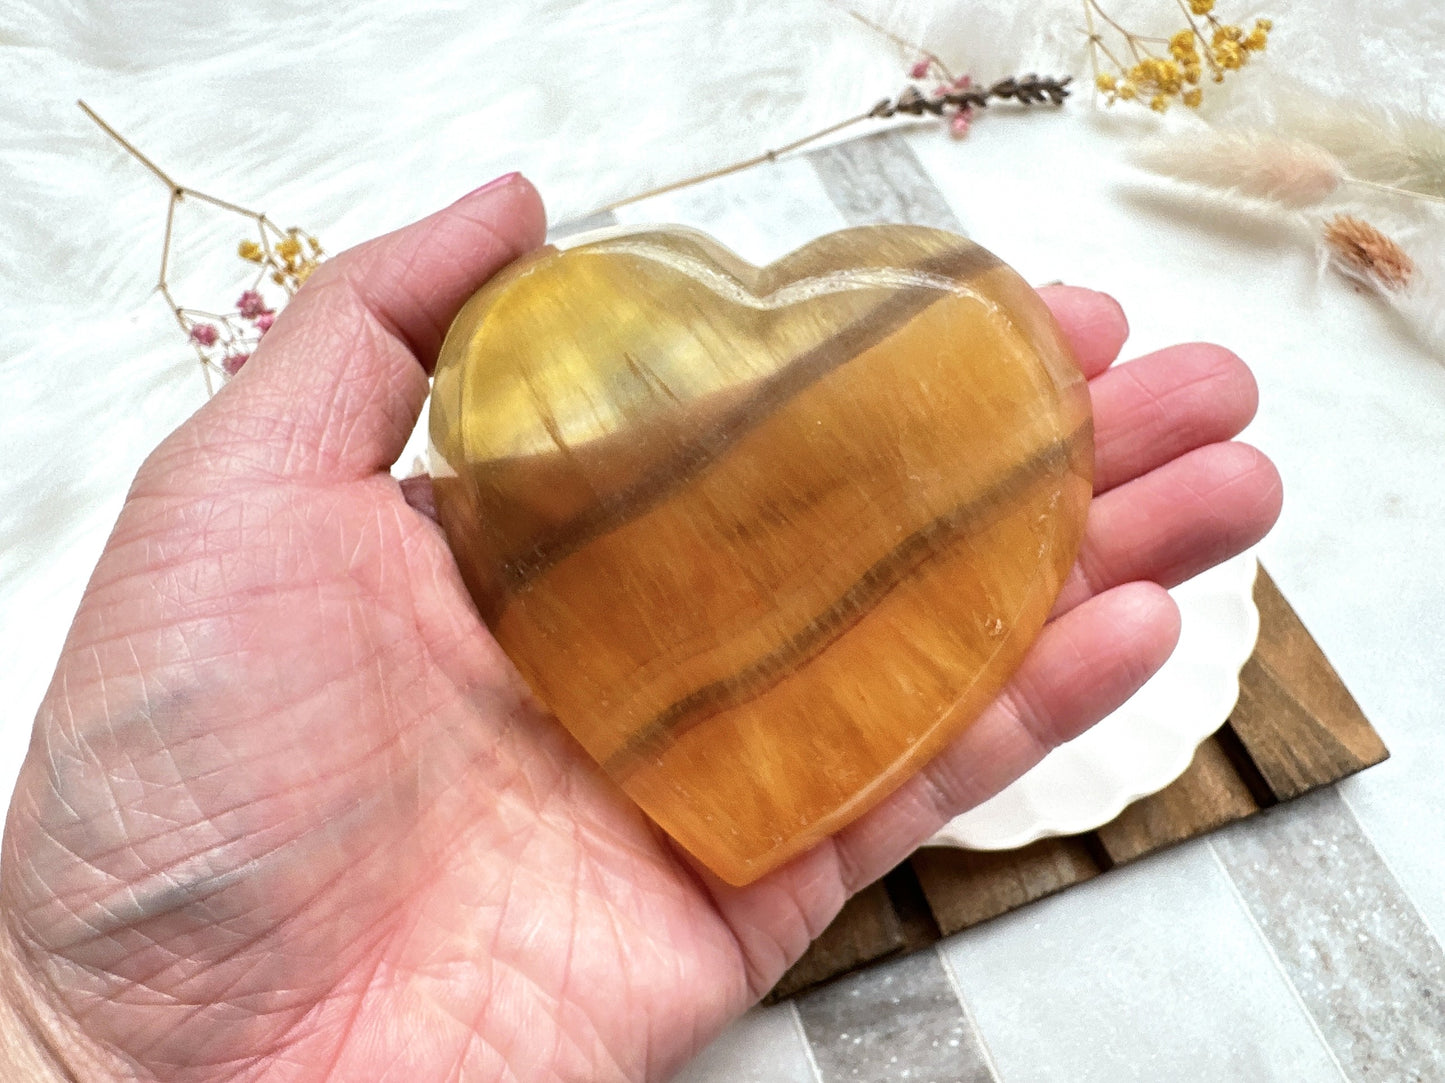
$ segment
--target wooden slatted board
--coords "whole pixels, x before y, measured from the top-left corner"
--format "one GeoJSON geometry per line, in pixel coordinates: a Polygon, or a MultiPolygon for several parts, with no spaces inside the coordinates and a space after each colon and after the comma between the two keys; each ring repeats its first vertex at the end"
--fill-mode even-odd
{"type": "Polygon", "coordinates": [[[1114,868],[1339,780],[1387,758],[1387,750],[1319,648],[1263,568],[1253,591],[1260,614],[1260,634],[1254,653],[1241,672],[1239,703],[1221,730],[1201,744],[1189,769],[1172,785],[1127,807],[1114,821],[1083,835],[1045,839],[1013,851],[987,852],[928,847],[853,899],[768,995],[773,1001],[888,956],[904,953],[1104,873],[1114,868]]]}

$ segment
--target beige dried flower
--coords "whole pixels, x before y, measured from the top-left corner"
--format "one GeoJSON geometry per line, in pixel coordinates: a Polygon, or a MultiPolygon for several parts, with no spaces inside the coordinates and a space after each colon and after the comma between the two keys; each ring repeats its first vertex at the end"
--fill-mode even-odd
{"type": "Polygon", "coordinates": [[[1401,291],[1409,284],[1415,272],[1415,263],[1399,244],[1370,223],[1351,215],[1341,214],[1324,223],[1323,238],[1331,263],[1343,273],[1358,281],[1385,291],[1401,291]]]}

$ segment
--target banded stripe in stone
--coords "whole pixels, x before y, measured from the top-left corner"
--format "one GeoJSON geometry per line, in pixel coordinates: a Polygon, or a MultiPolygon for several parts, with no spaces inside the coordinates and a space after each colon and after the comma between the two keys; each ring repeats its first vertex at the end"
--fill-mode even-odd
{"type": "MultiPolygon", "coordinates": [[[[629,484],[542,535],[523,539],[506,561],[502,591],[483,615],[490,625],[500,618],[510,597],[544,571],[601,536],[625,526],[662,503],[724,457],[728,449],[799,394],[837,368],[890,336],[937,299],[931,291],[910,289],[892,293],[864,317],[840,329],[758,384],[758,389],[720,415],[694,439],[676,449],[629,484]]],[[[999,265],[998,259],[977,246],[953,247],[907,268],[920,273],[960,281],[975,277],[999,265]]]]}
{"type": "Polygon", "coordinates": [[[1092,452],[1092,421],[1059,442],[1047,445],[981,493],[912,532],[873,565],[833,603],[778,648],[731,677],[701,687],[669,706],[642,727],[606,762],[606,770],[623,779],[632,769],[660,755],[663,748],[717,713],[753,699],[805,665],[876,608],[883,598],[927,561],[945,553],[998,510],[1006,507],[1016,494],[1050,474],[1070,468],[1082,452],[1092,452]]]}

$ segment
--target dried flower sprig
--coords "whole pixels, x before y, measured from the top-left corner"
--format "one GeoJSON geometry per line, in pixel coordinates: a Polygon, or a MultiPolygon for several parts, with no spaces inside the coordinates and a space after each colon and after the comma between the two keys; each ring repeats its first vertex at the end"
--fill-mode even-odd
{"type": "Polygon", "coordinates": [[[629,196],[595,209],[592,214],[608,212],[627,205],[732,174],[772,161],[860,123],[902,115],[948,117],[950,133],[956,138],[968,134],[977,109],[985,108],[990,100],[1012,101],[1025,107],[1045,103],[1060,106],[1068,97],[1072,77],[1051,78],[1028,74],[1000,80],[986,87],[976,87],[968,75],[955,76],[937,55],[897,35],[854,10],[847,10],[848,15],[918,57],[909,68],[909,77],[919,81],[933,76],[936,81],[931,93],[925,93],[910,83],[897,97],[882,99],[870,110],[849,117],[783,145],[748,158],[629,196]]]}
{"type": "Polygon", "coordinates": [[[1325,148],[1305,140],[1246,130],[1210,129],[1147,142],[1136,151],[1136,160],[1151,171],[1212,189],[1294,209],[1316,206],[1345,188],[1367,189],[1412,201],[1445,203],[1438,195],[1353,176],[1341,160],[1325,148]]]}
{"type": "Polygon", "coordinates": [[[1215,121],[1256,125],[1275,134],[1311,142],[1338,158],[1354,178],[1428,196],[1445,197],[1445,114],[1426,108],[1409,109],[1380,107],[1351,94],[1333,94],[1284,75],[1271,78],[1268,93],[1236,97],[1215,121]]]}
{"type": "MultiPolygon", "coordinates": [[[[1432,254],[1438,245],[1420,245],[1431,266],[1426,270],[1398,239],[1356,214],[1340,211],[1341,203],[1359,192],[1382,193],[1412,204],[1445,202],[1439,196],[1354,177],[1338,157],[1312,142],[1255,131],[1206,129],[1147,143],[1136,151],[1136,161],[1157,173],[1198,186],[1212,197],[1212,204],[1228,209],[1254,208],[1278,214],[1284,222],[1310,229],[1321,251],[1321,267],[1329,267],[1382,298],[1421,339],[1435,350],[1445,346],[1445,269],[1432,254]]],[[[1191,197],[1191,207],[1200,203],[1197,197],[1191,197]]]]}
{"type": "Polygon", "coordinates": [[[947,88],[929,96],[910,83],[897,97],[881,99],[872,109],[847,118],[781,146],[719,168],[695,175],[624,198],[598,208],[592,213],[599,213],[732,174],[779,158],[842,130],[868,120],[889,118],[898,115],[950,117],[950,129],[955,136],[966,134],[975,108],[985,108],[990,100],[1011,101],[1025,107],[1046,103],[1060,106],[1068,97],[1071,77],[1051,78],[1029,74],[1000,80],[985,88],[974,87],[968,76],[953,79],[947,88]]]}
{"type": "Polygon", "coordinates": [[[1417,265],[1401,245],[1378,228],[1355,216],[1340,213],[1325,222],[1321,234],[1329,262],[1348,278],[1386,294],[1406,289],[1415,275],[1417,265]]]}
{"type": "Polygon", "coordinates": [[[1030,74],[1002,79],[985,88],[974,87],[970,78],[965,76],[937,87],[932,94],[925,94],[911,84],[895,99],[884,99],[878,102],[866,117],[887,118],[899,114],[919,116],[930,114],[936,116],[957,115],[962,109],[985,108],[990,100],[1011,100],[1025,106],[1046,103],[1061,105],[1068,97],[1072,77],[1054,78],[1030,74]]]}
{"type": "Polygon", "coordinates": [[[178,183],[99,116],[82,100],[77,105],[107,134],[167,187],[169,196],[156,289],[166,301],[201,363],[208,393],[214,393],[213,371],[226,378],[234,375],[248,359],[274,321],[278,307],[295,294],[326,256],[321,244],[312,234],[297,227],[280,228],[266,215],[178,183]],[[254,223],[255,234],[241,240],[236,253],[244,261],[255,266],[254,278],[238,299],[233,310],[220,313],[181,305],[173,294],[169,278],[175,240],[175,219],[177,207],[188,198],[242,217],[254,223]],[[269,301],[262,291],[269,285],[279,287],[284,297],[278,302],[269,301]]]}
{"type": "Polygon", "coordinates": [[[1214,12],[1215,0],[1176,0],[1187,24],[1168,38],[1149,37],[1127,29],[1106,12],[1097,0],[1082,0],[1095,87],[1109,106],[1118,101],[1138,101],[1158,112],[1164,112],[1175,99],[1194,109],[1203,102],[1202,82],[1206,72],[1214,83],[1223,83],[1227,72],[1242,69],[1252,54],[1265,51],[1273,24],[1268,18],[1257,19],[1251,29],[1222,21],[1214,12]],[[1117,39],[1115,49],[1111,49],[1100,23],[1117,39]]]}
{"type": "Polygon", "coordinates": [[[296,227],[290,227],[282,233],[267,221],[264,226],[261,243],[251,239],[243,240],[238,247],[238,255],[245,261],[259,265],[271,282],[283,288],[289,299],[305,283],[324,256],[324,251],[316,237],[296,227]],[[267,236],[267,226],[273,235],[267,236]]]}
{"type": "Polygon", "coordinates": [[[1445,262],[1441,259],[1438,245],[1421,240],[1413,252],[1399,239],[1356,215],[1338,214],[1321,223],[1320,241],[1322,261],[1380,299],[1412,334],[1438,357],[1445,357],[1445,262]]]}

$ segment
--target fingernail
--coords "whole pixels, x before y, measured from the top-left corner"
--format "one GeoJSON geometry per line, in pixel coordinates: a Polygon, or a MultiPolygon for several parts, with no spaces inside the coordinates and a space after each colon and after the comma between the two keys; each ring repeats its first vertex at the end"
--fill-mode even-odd
{"type": "Polygon", "coordinates": [[[521,176],[520,172],[513,171],[486,183],[463,196],[457,202],[467,200],[492,190],[501,188],[517,179],[521,176]]]}

